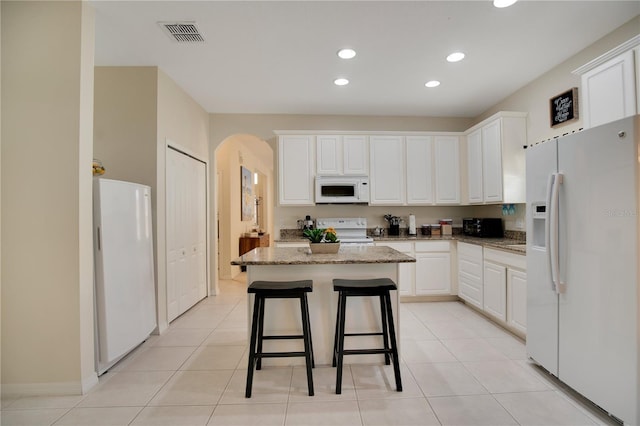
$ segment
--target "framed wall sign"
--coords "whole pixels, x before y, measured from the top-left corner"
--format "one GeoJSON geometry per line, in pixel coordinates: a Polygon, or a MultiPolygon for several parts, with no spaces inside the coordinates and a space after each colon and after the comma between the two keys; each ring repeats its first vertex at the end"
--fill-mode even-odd
{"type": "Polygon", "coordinates": [[[253,210],[254,205],[253,192],[253,183],[252,174],[250,170],[246,168],[241,166],[241,221],[247,221],[252,220],[254,211],[253,210]]]}
{"type": "Polygon", "coordinates": [[[550,125],[553,127],[577,120],[578,118],[578,88],[575,87],[550,99],[550,125]]]}

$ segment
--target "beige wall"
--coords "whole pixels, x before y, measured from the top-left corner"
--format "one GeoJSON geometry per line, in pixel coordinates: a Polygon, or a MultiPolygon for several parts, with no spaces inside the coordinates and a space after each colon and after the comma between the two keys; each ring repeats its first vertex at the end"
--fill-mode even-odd
{"type": "Polygon", "coordinates": [[[5,249],[2,253],[2,390],[4,394],[81,393],[97,381],[93,366],[93,272],[91,210],[92,106],[93,45],[94,13],[85,2],[20,2],[2,1],[2,123],[2,245],[5,249]]]}
{"type": "Polygon", "coordinates": [[[216,147],[229,136],[236,134],[252,134],[261,139],[269,141],[275,150],[274,130],[344,130],[407,131],[464,131],[474,123],[472,118],[460,118],[373,116],[357,116],[274,114],[211,114],[211,134],[212,148],[216,147]]]}
{"type": "Polygon", "coordinates": [[[155,187],[156,177],[156,164],[155,155],[157,136],[157,101],[158,72],[157,67],[95,67],[95,77],[94,90],[95,94],[94,127],[94,157],[101,160],[106,170],[105,178],[128,181],[155,187]]]}
{"type": "MultiPolygon", "coordinates": [[[[528,141],[536,142],[580,128],[583,124],[579,121],[553,129],[549,125],[548,99],[572,87],[580,87],[580,77],[572,74],[573,70],[636,35],[640,26],[640,17],[636,17],[629,22],[548,72],[475,118],[397,117],[337,116],[299,115],[211,114],[211,135],[212,147],[216,146],[229,135],[236,133],[253,134],[268,141],[274,150],[274,156],[277,152],[276,139],[273,135],[273,130],[354,130],[463,131],[499,111],[523,111],[528,113],[528,141]]],[[[440,218],[453,218],[456,223],[466,216],[501,216],[500,206],[470,207],[368,207],[344,205],[338,206],[279,207],[274,201],[274,230],[276,239],[280,228],[295,228],[296,221],[308,214],[313,217],[354,216],[366,216],[370,226],[387,226],[382,216],[388,212],[405,218],[411,213],[415,214],[418,223],[431,223],[440,218]]],[[[523,206],[519,206],[517,215],[504,217],[506,229],[520,229],[515,222],[524,220],[523,206]]]]}
{"type": "MultiPolygon", "coordinates": [[[[157,167],[155,185],[156,214],[155,243],[157,248],[156,253],[156,262],[157,300],[159,318],[158,322],[160,333],[168,327],[167,317],[166,268],[166,189],[165,185],[166,167],[166,146],[170,144],[206,163],[207,174],[209,171],[209,120],[208,113],[162,71],[158,69],[157,80],[157,138],[155,147],[156,153],[155,160],[157,167]]],[[[208,252],[211,253],[213,247],[209,244],[211,232],[208,232],[207,245],[208,252]]],[[[209,222],[206,228],[211,229],[209,222]]],[[[208,275],[207,280],[208,286],[210,282],[208,275]]]]}
{"type": "MultiPolygon", "coordinates": [[[[478,122],[498,111],[505,110],[528,112],[528,135],[529,143],[533,143],[548,139],[581,128],[582,124],[582,119],[554,128],[550,127],[549,99],[573,87],[581,87],[581,79],[579,75],[572,74],[572,71],[637,35],[640,34],[640,16],[636,16],[627,23],[536,79],[486,111],[473,121],[478,122]]],[[[579,103],[581,108],[581,90],[579,90],[579,103]]]]}
{"type": "MultiPolygon", "coordinates": [[[[1,230],[2,228],[2,190],[1,192],[2,184],[2,170],[1,166],[2,160],[2,88],[2,51],[1,47],[2,43],[2,9],[0,5],[0,296],[2,293],[2,252],[1,248],[2,234],[1,230]]],[[[1,367],[2,363],[2,322],[2,315],[1,302],[0,305],[0,397],[1,395],[2,371],[1,367]]]]}
{"type": "Polygon", "coordinates": [[[94,134],[95,156],[101,160],[106,170],[105,177],[114,179],[130,181],[148,185],[152,188],[152,197],[154,232],[158,326],[160,332],[167,328],[166,259],[166,233],[165,178],[166,151],[168,143],[207,163],[209,155],[209,117],[205,110],[178,86],[162,71],[156,67],[95,67],[95,118],[96,126],[94,134]]]}
{"type": "MultiPolygon", "coordinates": [[[[273,151],[273,165],[277,168],[277,140],[273,132],[275,130],[359,130],[386,131],[390,130],[405,131],[464,131],[473,124],[472,119],[464,118],[351,116],[314,115],[230,114],[210,114],[212,150],[228,137],[235,134],[250,134],[267,141],[273,151]]],[[[313,217],[334,216],[364,216],[368,218],[371,226],[382,225],[384,213],[392,213],[406,216],[410,213],[418,214],[417,219],[424,218],[423,220],[454,216],[461,217],[462,213],[456,213],[450,208],[383,208],[355,206],[324,206],[298,207],[281,207],[277,205],[277,192],[272,189],[273,200],[269,207],[273,224],[272,238],[278,239],[280,228],[295,228],[297,220],[308,214],[313,217]]],[[[277,169],[273,175],[273,183],[277,178],[277,169]]],[[[225,269],[226,265],[220,264],[221,270],[225,269]]]]}

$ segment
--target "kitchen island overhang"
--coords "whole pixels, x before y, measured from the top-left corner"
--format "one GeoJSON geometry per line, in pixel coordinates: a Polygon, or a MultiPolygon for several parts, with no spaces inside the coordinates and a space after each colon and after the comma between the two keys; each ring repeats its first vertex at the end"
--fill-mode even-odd
{"type": "MultiPolygon", "coordinates": [[[[278,281],[287,281],[307,279],[313,280],[313,292],[308,294],[311,326],[315,361],[317,365],[331,365],[338,295],[333,290],[333,278],[358,279],[387,277],[398,283],[399,264],[416,262],[415,258],[388,247],[358,246],[354,247],[341,247],[337,254],[311,254],[309,247],[279,247],[257,248],[232,261],[231,265],[247,266],[247,284],[257,280],[278,281]]],[[[294,300],[270,300],[265,307],[265,334],[294,334],[301,329],[300,308],[294,300]]],[[[346,319],[347,332],[378,332],[381,326],[379,301],[375,298],[353,298],[347,306],[346,319]]],[[[381,346],[381,338],[375,335],[349,339],[348,345],[353,348],[368,348],[381,346]]],[[[265,341],[265,349],[280,350],[298,350],[302,342],[292,340],[288,341],[265,341]]],[[[384,363],[384,358],[379,354],[345,358],[345,363],[384,363]]],[[[398,291],[393,291],[391,297],[398,342],[401,340],[398,291]]],[[[304,360],[295,358],[280,358],[267,360],[264,365],[301,365],[304,360]]],[[[253,295],[249,295],[247,302],[249,325],[253,307],[253,295]]]]}

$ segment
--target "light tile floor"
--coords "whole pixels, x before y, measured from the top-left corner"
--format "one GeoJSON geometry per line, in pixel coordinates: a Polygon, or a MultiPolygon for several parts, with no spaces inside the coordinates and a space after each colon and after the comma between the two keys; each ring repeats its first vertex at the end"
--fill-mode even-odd
{"type": "Polygon", "coordinates": [[[335,369],[321,366],[314,369],[315,397],[307,396],[305,371],[303,367],[268,367],[268,361],[255,375],[252,398],[245,399],[247,321],[245,277],[243,273],[236,281],[221,281],[221,294],[204,300],[172,323],[166,334],[152,337],[100,378],[98,385],[84,396],[3,398],[0,424],[4,426],[21,425],[172,425],[488,425],[574,425],[615,424],[593,406],[565,388],[527,360],[524,343],[459,302],[401,304],[401,335],[403,393],[396,392],[392,369],[388,365],[345,365],[342,395],[334,394],[335,369]]]}

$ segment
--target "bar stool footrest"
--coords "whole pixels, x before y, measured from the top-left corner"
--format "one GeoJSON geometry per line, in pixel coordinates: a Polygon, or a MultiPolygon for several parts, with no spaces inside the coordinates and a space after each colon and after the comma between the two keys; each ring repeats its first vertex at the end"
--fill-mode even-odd
{"type": "Polygon", "coordinates": [[[262,339],[265,340],[278,340],[283,339],[281,340],[290,339],[304,339],[304,335],[273,335],[269,336],[263,336],[262,339]]]}
{"type": "Polygon", "coordinates": [[[380,349],[351,349],[349,350],[343,350],[343,354],[346,355],[354,355],[375,354],[392,354],[392,350],[380,349]]]}
{"type": "Polygon", "coordinates": [[[382,332],[368,332],[364,333],[345,333],[344,336],[384,336],[384,333],[382,332]]]}
{"type": "Polygon", "coordinates": [[[305,352],[277,352],[267,353],[263,352],[258,354],[257,355],[256,353],[255,358],[270,358],[291,357],[303,357],[306,355],[305,352]]]}

